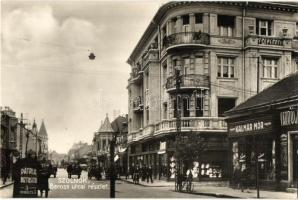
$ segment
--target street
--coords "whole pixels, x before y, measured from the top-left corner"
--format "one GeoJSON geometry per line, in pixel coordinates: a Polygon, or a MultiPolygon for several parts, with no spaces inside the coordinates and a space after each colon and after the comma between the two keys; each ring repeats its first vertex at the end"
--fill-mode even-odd
{"type": "MultiPolygon", "coordinates": [[[[50,190],[49,194],[49,198],[109,198],[109,181],[98,181],[94,179],[90,180],[87,179],[87,174],[84,170],[80,179],[77,179],[77,176],[73,176],[72,179],[68,179],[67,176],[66,170],[62,169],[58,169],[57,178],[50,177],[49,182],[50,190]]],[[[172,187],[147,187],[136,185],[131,184],[124,181],[118,180],[116,183],[116,197],[121,198],[215,198],[213,197],[182,193],[174,192],[172,187]]],[[[7,198],[12,198],[13,185],[0,189],[0,197],[7,198]]]]}

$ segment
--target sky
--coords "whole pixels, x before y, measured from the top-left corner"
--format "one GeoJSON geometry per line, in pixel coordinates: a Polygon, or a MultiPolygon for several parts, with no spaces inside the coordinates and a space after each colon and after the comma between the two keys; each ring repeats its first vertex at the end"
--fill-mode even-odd
{"type": "Polygon", "coordinates": [[[113,121],[113,110],[119,110],[123,114],[127,113],[128,100],[126,87],[130,71],[130,67],[126,61],[158,9],[166,1],[102,1],[98,0],[88,1],[84,0],[30,1],[1,0],[1,7],[1,100],[1,106],[8,106],[16,112],[18,118],[22,112],[27,122],[32,124],[34,118],[38,126],[44,121],[49,136],[49,149],[62,153],[66,153],[74,142],[83,141],[91,144],[94,132],[98,129],[107,112],[109,117],[113,121]],[[96,56],[96,60],[89,60],[88,56],[92,51],[96,56]]]}

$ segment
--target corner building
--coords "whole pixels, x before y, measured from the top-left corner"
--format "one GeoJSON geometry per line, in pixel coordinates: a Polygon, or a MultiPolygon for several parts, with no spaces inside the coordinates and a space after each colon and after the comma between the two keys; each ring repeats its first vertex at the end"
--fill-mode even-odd
{"type": "Polygon", "coordinates": [[[205,179],[222,180],[230,176],[228,168],[228,150],[227,127],[222,114],[232,108],[298,69],[298,24],[297,3],[225,2],[169,2],[160,7],[131,54],[127,62],[132,66],[127,88],[129,93],[128,134],[128,164],[130,168],[136,165],[152,165],[155,178],[171,179],[175,177],[175,159],[173,155],[175,151],[174,143],[176,135],[176,117],[174,111],[178,97],[181,107],[181,131],[202,135],[209,146],[200,159],[194,163],[195,178],[205,179]],[[180,70],[181,80],[181,87],[178,95],[176,89],[175,70],[180,70]]]}

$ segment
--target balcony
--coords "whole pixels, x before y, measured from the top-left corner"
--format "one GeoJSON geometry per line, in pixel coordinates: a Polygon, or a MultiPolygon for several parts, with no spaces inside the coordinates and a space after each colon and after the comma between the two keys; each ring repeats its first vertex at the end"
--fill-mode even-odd
{"type": "MultiPolygon", "coordinates": [[[[225,118],[217,117],[189,117],[185,118],[181,118],[181,132],[190,131],[211,132],[215,131],[218,132],[226,132],[227,130],[227,125],[224,119],[225,118]]],[[[176,119],[171,119],[169,120],[164,120],[161,122],[155,125],[155,130],[154,135],[157,135],[165,133],[175,132],[176,130],[176,119]]]]}
{"type": "Polygon", "coordinates": [[[293,41],[293,42],[292,46],[295,52],[297,52],[298,50],[298,37],[295,37],[293,41]]]}
{"type": "MultiPolygon", "coordinates": [[[[181,75],[181,80],[180,89],[183,90],[190,89],[205,88],[209,88],[209,85],[210,81],[209,80],[209,76],[197,74],[190,74],[188,75],[181,75]]],[[[166,88],[168,93],[176,90],[176,81],[175,76],[172,76],[167,79],[166,88]]]]}
{"type": "Polygon", "coordinates": [[[142,77],[143,77],[142,72],[144,71],[141,71],[141,67],[134,67],[133,69],[132,67],[132,72],[130,74],[130,81],[132,82],[141,83],[142,77]]]}
{"type": "Polygon", "coordinates": [[[128,133],[127,139],[127,143],[131,143],[137,141],[148,138],[149,137],[153,136],[154,130],[155,130],[155,126],[153,125],[149,125],[144,128],[145,129],[140,129],[139,131],[133,132],[129,134],[128,133]]]}
{"type": "Polygon", "coordinates": [[[251,35],[247,37],[245,41],[246,47],[259,47],[278,48],[287,48],[291,49],[292,47],[292,39],[283,37],[262,36],[255,35],[251,35]]]}
{"type": "Polygon", "coordinates": [[[143,100],[141,96],[138,96],[134,98],[133,101],[133,110],[136,112],[142,112],[143,110],[143,100]]]}
{"type": "Polygon", "coordinates": [[[179,33],[175,33],[168,36],[164,37],[163,42],[163,47],[167,49],[174,47],[189,46],[205,46],[210,44],[210,38],[209,34],[200,32],[183,32],[179,33]]]}

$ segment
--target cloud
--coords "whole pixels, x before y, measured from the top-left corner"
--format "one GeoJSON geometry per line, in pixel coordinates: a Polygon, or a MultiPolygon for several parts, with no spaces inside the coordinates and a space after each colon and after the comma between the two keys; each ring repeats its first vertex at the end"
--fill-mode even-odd
{"type": "MultiPolygon", "coordinates": [[[[2,20],[3,24],[3,50],[2,54],[4,62],[7,61],[15,61],[10,64],[28,66],[36,65],[39,67],[47,67],[47,64],[56,65],[58,64],[66,66],[70,65],[69,60],[79,54],[87,54],[89,49],[93,49],[97,45],[99,36],[101,32],[101,28],[97,27],[90,22],[82,19],[72,18],[67,18],[61,22],[54,18],[52,8],[49,6],[38,6],[34,6],[30,8],[13,10],[5,15],[2,20]]],[[[78,60],[72,60],[75,62],[78,60]]]]}

